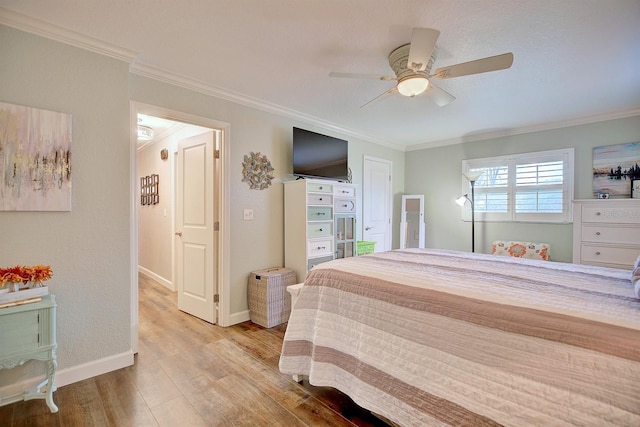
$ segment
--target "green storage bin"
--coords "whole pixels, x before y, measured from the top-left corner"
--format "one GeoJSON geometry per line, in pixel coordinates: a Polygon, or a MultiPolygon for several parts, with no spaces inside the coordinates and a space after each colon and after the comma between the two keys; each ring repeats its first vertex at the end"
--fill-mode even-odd
{"type": "Polygon", "coordinates": [[[376,241],[357,241],[357,255],[361,255],[370,254],[374,253],[376,241]]]}

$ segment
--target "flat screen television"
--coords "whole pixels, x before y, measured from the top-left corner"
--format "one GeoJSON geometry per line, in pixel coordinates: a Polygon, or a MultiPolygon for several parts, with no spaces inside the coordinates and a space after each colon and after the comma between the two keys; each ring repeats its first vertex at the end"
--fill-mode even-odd
{"type": "Polygon", "coordinates": [[[299,177],[329,179],[341,181],[348,181],[348,141],[294,127],[293,132],[293,175],[299,177]]]}

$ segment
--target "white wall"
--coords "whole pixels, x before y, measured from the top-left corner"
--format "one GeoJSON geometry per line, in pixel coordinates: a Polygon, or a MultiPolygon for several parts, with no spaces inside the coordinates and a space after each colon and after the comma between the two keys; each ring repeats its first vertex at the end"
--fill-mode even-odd
{"type": "MultiPolygon", "coordinates": [[[[110,366],[132,363],[133,359],[130,349],[130,223],[129,219],[130,151],[130,131],[127,63],[22,32],[0,25],[0,76],[3,102],[72,114],[72,212],[0,212],[0,265],[31,264],[51,264],[55,276],[47,283],[57,298],[57,326],[59,379],[63,383],[73,377],[72,368],[87,369],[83,364],[103,361],[110,366]]],[[[32,372],[44,372],[41,362],[0,373],[0,386],[31,376],[32,372]]]]}
{"type": "MultiPolygon", "coordinates": [[[[592,198],[592,147],[640,141],[640,115],[627,118],[493,139],[430,149],[406,152],[405,189],[408,194],[425,194],[426,247],[470,251],[471,231],[470,222],[462,222],[460,209],[453,201],[461,194],[461,160],[570,147],[575,147],[574,181],[575,185],[574,198],[592,198]]],[[[492,241],[501,239],[546,242],[551,244],[552,260],[572,262],[572,224],[504,223],[476,222],[476,252],[490,252],[492,241]]]]}

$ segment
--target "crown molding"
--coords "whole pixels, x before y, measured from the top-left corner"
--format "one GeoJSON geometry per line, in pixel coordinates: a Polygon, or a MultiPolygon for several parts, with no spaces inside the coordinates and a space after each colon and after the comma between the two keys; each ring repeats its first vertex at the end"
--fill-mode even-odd
{"type": "Polygon", "coordinates": [[[130,65],[130,72],[137,75],[159,81],[210,96],[229,101],[252,108],[308,123],[353,137],[401,151],[405,151],[403,146],[372,137],[315,117],[252,97],[208,84],[197,80],[162,70],[158,68],[137,62],[130,65]]]}
{"type": "Polygon", "coordinates": [[[130,63],[136,58],[137,53],[73,31],[46,22],[35,18],[31,17],[0,7],[0,23],[13,28],[57,41],[113,58],[130,63]]]}
{"type": "Polygon", "coordinates": [[[568,120],[544,123],[531,126],[515,128],[476,134],[443,140],[427,142],[422,144],[407,146],[404,151],[414,151],[464,143],[510,136],[543,131],[563,128],[600,122],[631,117],[640,116],[640,108],[625,110],[584,117],[568,120]]]}

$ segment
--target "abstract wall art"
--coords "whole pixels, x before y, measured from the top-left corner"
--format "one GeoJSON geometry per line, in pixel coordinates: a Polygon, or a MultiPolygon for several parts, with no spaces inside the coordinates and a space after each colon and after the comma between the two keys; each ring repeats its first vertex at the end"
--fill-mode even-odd
{"type": "Polygon", "coordinates": [[[68,114],[0,102],[0,211],[71,211],[71,160],[72,116],[68,114]]]}

